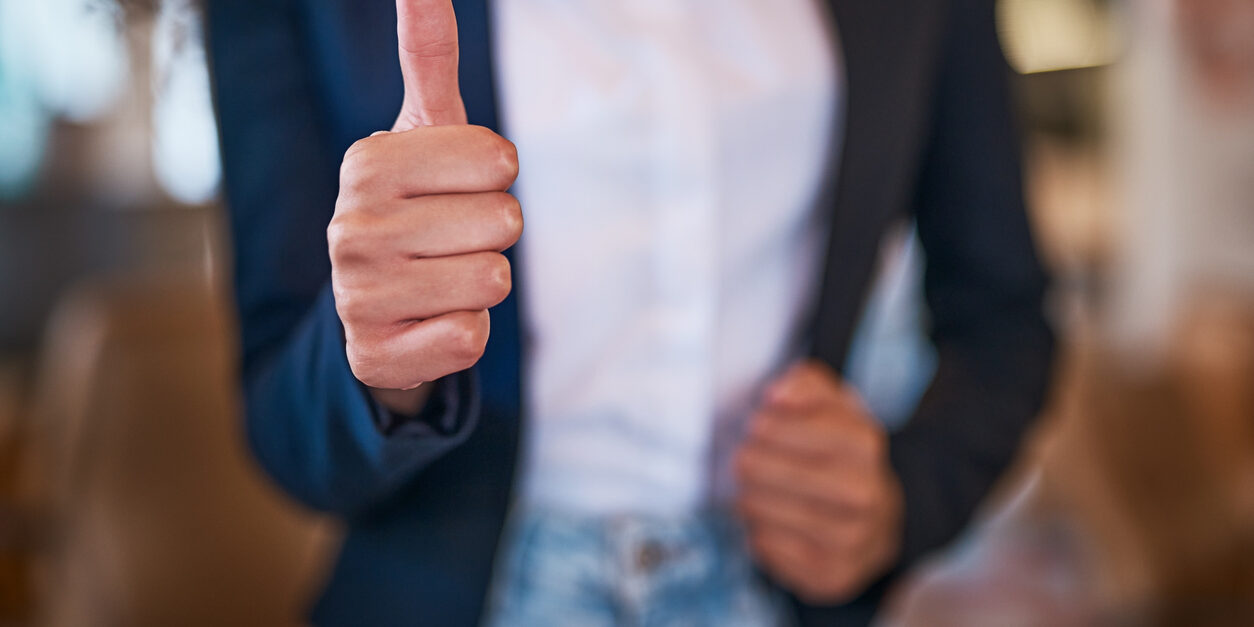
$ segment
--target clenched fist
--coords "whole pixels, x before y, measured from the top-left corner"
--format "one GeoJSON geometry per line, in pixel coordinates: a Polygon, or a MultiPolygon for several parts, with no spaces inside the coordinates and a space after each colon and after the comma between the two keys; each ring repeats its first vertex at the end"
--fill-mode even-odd
{"type": "Polygon", "coordinates": [[[751,424],[749,437],[737,455],[738,478],[741,488],[736,507],[748,526],[753,555],[763,568],[802,599],[819,604],[849,600],[890,567],[899,553],[903,504],[900,486],[889,464],[887,438],[854,391],[833,371],[818,362],[805,362],[793,367],[766,390],[764,403],[751,424]]]}
{"type": "Polygon", "coordinates": [[[357,141],[344,156],[336,210],[328,229],[334,299],[345,330],[347,357],[355,376],[389,407],[403,411],[415,410],[418,393],[398,393],[472,366],[482,355],[489,333],[489,308],[501,302],[511,290],[510,264],[500,252],[515,244],[522,232],[522,216],[518,202],[507,192],[518,174],[517,154],[513,144],[487,129],[467,125],[457,80],[458,50],[456,23],[450,0],[397,0],[399,53],[405,88],[403,105],[392,130],[357,141]]]}

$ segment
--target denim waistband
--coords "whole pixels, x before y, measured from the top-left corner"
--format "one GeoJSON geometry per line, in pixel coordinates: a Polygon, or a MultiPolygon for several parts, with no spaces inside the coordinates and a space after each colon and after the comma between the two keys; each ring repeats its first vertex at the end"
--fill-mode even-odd
{"type": "Polygon", "coordinates": [[[627,625],[681,624],[780,625],[777,601],[757,577],[748,554],[740,524],[729,512],[711,510],[682,516],[632,515],[590,516],[548,509],[532,508],[515,512],[502,546],[489,621],[490,626],[586,624],[627,625]]]}

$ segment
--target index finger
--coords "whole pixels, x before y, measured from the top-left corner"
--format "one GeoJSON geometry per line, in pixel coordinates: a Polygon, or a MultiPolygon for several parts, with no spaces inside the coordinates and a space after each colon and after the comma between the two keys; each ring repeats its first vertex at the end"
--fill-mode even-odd
{"type": "Polygon", "coordinates": [[[811,361],[804,361],[793,365],[766,387],[763,394],[763,405],[768,408],[799,410],[813,409],[826,406],[840,407],[851,410],[860,409],[861,402],[857,392],[834,371],[824,365],[811,361]]]}

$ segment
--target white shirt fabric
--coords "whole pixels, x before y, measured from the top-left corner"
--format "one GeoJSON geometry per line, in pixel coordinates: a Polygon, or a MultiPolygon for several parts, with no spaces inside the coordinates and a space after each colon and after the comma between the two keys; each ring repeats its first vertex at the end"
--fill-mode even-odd
{"type": "Polygon", "coordinates": [[[842,106],[839,57],[830,17],[817,0],[499,0],[494,3],[495,49],[504,134],[517,144],[522,171],[515,187],[527,222],[519,250],[522,313],[528,340],[524,369],[526,422],[521,481],[522,504],[595,515],[628,513],[685,514],[728,496],[727,462],[763,383],[800,354],[791,344],[816,292],[825,218],[815,209],[842,106]]]}

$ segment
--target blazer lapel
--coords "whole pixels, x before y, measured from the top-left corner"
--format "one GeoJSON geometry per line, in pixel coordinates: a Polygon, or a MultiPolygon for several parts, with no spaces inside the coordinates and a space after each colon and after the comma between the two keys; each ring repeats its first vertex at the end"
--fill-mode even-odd
{"type": "Polygon", "coordinates": [[[829,177],[830,231],[819,296],[812,326],[811,355],[841,371],[871,277],[875,272],[880,240],[887,226],[909,210],[919,157],[926,136],[932,75],[945,0],[832,0],[831,7],[843,52],[847,93],[842,148],[829,177]]]}

